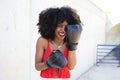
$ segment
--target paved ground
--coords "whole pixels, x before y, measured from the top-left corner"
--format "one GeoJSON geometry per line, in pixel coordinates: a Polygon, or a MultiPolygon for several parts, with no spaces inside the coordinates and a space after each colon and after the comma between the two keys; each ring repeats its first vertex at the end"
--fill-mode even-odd
{"type": "Polygon", "coordinates": [[[80,77],[79,80],[120,80],[120,67],[119,67],[116,65],[106,65],[108,64],[105,65],[95,66],[92,68],[87,72],[80,77]]]}

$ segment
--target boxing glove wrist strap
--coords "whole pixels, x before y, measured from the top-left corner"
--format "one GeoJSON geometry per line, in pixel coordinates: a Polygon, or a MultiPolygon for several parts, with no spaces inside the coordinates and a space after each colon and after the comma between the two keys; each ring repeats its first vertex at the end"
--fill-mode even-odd
{"type": "Polygon", "coordinates": [[[68,50],[72,51],[77,49],[78,43],[68,43],[67,46],[68,50]]]}

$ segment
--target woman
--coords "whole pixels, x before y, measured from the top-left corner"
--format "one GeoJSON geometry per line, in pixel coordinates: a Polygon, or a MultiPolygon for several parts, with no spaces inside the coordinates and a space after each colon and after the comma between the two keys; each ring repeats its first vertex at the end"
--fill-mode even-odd
{"type": "MultiPolygon", "coordinates": [[[[69,80],[70,78],[70,70],[74,69],[74,68],[76,64],[76,51],[78,43],[73,46],[73,44],[72,43],[72,47],[66,46],[71,42],[69,41],[74,41],[71,39],[72,40],[67,40],[69,39],[73,36],[71,35],[69,35],[69,30],[66,29],[68,25],[76,25],[76,24],[80,26],[80,29],[82,30],[81,26],[80,25],[81,22],[79,16],[74,9],[73,9],[69,7],[62,7],[60,8],[49,8],[45,10],[42,11],[39,16],[39,21],[37,25],[38,25],[38,31],[41,35],[38,39],[36,45],[35,65],[36,70],[41,71],[40,75],[43,79],[44,80],[49,79],[47,80],[62,79],[69,80]],[[56,67],[57,62],[56,61],[55,66],[50,63],[49,58],[51,55],[51,54],[55,53],[56,54],[60,52],[60,54],[61,52],[66,59],[68,63],[63,65],[65,66],[61,67],[62,62],[58,65],[60,65],[59,67],[56,67]],[[55,51],[58,50],[60,51],[58,52],[55,51]]],[[[80,36],[81,31],[80,32],[80,33],[76,33],[80,36]]]]}

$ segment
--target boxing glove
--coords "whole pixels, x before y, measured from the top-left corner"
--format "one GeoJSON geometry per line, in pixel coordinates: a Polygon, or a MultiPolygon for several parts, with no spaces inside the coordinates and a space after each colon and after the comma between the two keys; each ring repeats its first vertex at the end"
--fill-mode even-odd
{"type": "Polygon", "coordinates": [[[67,45],[66,45],[68,49],[68,50],[73,51],[71,50],[76,50],[78,46],[79,38],[80,40],[80,35],[82,30],[82,26],[80,25],[68,25],[68,27],[67,25],[65,29],[66,33],[66,37],[67,45]]]}
{"type": "Polygon", "coordinates": [[[45,64],[47,67],[56,68],[64,68],[62,67],[66,66],[67,62],[67,60],[63,54],[62,54],[60,50],[56,50],[56,52],[54,53],[52,52],[50,56],[46,59],[45,64]]]}

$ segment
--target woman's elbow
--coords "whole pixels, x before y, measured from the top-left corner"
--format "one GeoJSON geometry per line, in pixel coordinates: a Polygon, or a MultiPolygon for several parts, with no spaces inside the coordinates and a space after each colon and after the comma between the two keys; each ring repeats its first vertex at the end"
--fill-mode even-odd
{"type": "Polygon", "coordinates": [[[35,68],[37,71],[41,71],[41,67],[40,63],[35,63],[35,68]]]}
{"type": "Polygon", "coordinates": [[[69,70],[73,70],[75,68],[73,67],[69,67],[68,66],[69,70]]]}
{"type": "Polygon", "coordinates": [[[73,70],[75,68],[75,64],[74,66],[68,66],[69,71],[70,70],[73,70]]]}
{"type": "Polygon", "coordinates": [[[35,65],[35,69],[38,71],[40,71],[40,70],[37,65],[35,65]]]}

